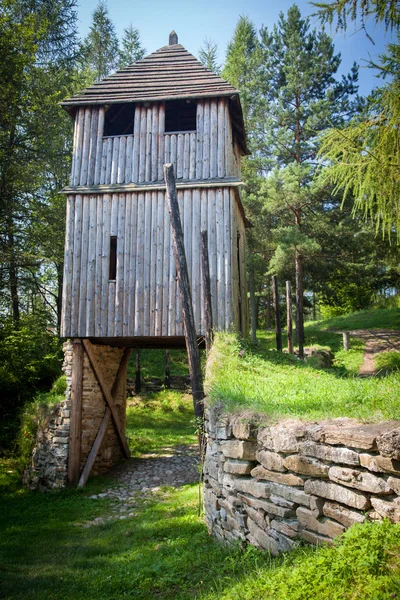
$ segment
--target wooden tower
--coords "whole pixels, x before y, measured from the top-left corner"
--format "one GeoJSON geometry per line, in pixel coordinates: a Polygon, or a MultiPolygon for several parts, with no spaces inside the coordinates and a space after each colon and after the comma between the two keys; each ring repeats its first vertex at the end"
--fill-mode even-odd
{"type": "MultiPolygon", "coordinates": [[[[245,262],[245,218],[239,192],[241,156],[248,153],[238,90],[206,68],[181,45],[173,31],[168,45],[61,103],[75,121],[71,185],[63,191],[67,194],[67,210],[61,336],[75,339],[76,347],[84,340],[85,349],[90,343],[93,353],[101,345],[109,350],[133,347],[184,347],[184,334],[163,174],[163,163],[174,164],[197,334],[202,336],[204,311],[200,262],[200,232],[207,229],[214,329],[226,330],[232,327],[244,333],[248,331],[248,307],[245,262]]],[[[72,371],[72,401],[80,392],[82,351],[77,352],[72,371]]],[[[83,464],[92,442],[83,451],[83,430],[78,427],[70,439],[81,440],[78,460],[75,453],[72,462],[83,464]]],[[[108,385],[110,391],[122,356],[120,353],[108,385]]],[[[120,424],[122,430],[124,409],[121,404],[120,424]]]]}

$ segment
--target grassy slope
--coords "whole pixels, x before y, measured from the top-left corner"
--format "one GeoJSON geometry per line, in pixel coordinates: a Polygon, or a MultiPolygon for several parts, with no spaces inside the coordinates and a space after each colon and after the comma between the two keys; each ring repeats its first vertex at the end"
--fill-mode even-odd
{"type": "MultiPolygon", "coordinates": [[[[0,477],[0,581],[1,597],[11,600],[33,599],[48,600],[121,600],[130,598],[143,599],[185,600],[194,599],[213,600],[236,599],[307,600],[313,596],[321,600],[377,600],[395,597],[400,589],[400,570],[398,558],[400,547],[400,526],[374,524],[350,530],[337,548],[323,549],[301,548],[289,556],[273,559],[251,547],[244,552],[237,548],[224,548],[207,534],[202,518],[198,516],[198,485],[186,486],[177,490],[163,490],[155,502],[144,502],[133,518],[83,529],[83,523],[107,512],[110,505],[106,499],[90,500],[89,495],[100,492],[109,481],[105,478],[95,478],[85,490],[70,490],[40,495],[22,491],[16,482],[12,462],[3,462],[0,477]]],[[[159,450],[166,444],[193,442],[195,438],[190,433],[190,400],[171,397],[172,410],[165,410],[165,395],[143,399],[139,406],[128,408],[128,420],[132,428],[139,424],[145,450],[159,450]],[[163,435],[170,429],[171,437],[163,435]]]]}
{"type": "Polygon", "coordinates": [[[371,421],[387,419],[400,419],[400,373],[394,373],[384,377],[364,379],[354,377],[362,363],[363,345],[361,341],[352,338],[352,350],[348,352],[341,351],[341,335],[331,328],[346,329],[400,327],[400,309],[386,309],[358,313],[321,322],[309,323],[306,327],[306,344],[330,348],[335,354],[335,363],[332,369],[317,369],[312,362],[305,363],[292,356],[274,350],[274,336],[272,332],[259,334],[259,342],[255,347],[239,341],[233,334],[219,334],[216,339],[208,376],[209,397],[213,401],[221,401],[231,410],[252,409],[275,419],[283,417],[298,417],[307,420],[345,416],[371,421]]]}

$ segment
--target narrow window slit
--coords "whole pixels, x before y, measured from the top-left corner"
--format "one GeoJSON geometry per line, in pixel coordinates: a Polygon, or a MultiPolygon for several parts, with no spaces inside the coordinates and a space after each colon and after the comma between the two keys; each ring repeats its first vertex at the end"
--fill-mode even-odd
{"type": "Polygon", "coordinates": [[[109,278],[110,280],[114,280],[116,279],[117,257],[117,237],[115,236],[111,236],[110,239],[110,251],[109,274],[109,278]]]}

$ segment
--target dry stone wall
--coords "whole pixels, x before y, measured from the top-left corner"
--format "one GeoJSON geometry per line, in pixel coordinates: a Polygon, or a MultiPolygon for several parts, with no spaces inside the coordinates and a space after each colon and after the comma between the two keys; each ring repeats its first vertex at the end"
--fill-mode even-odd
{"type": "Polygon", "coordinates": [[[269,551],[274,555],[294,548],[302,540],[313,544],[330,543],[354,523],[387,518],[393,522],[400,522],[400,422],[386,422],[378,424],[362,424],[350,419],[338,419],[316,423],[307,423],[291,420],[268,426],[256,423],[255,417],[223,415],[221,409],[217,407],[206,409],[207,448],[204,467],[204,494],[205,516],[209,531],[221,540],[228,542],[241,541],[269,551]]]}
{"type": "MultiPolygon", "coordinates": [[[[66,376],[67,384],[65,400],[51,407],[44,407],[38,418],[38,430],[30,463],[24,474],[24,484],[32,490],[45,491],[49,489],[61,488],[67,486],[69,436],[70,428],[72,361],[73,356],[72,343],[69,339],[63,346],[64,352],[63,370],[66,376]]],[[[83,364],[82,428],[81,435],[81,469],[83,468],[94,441],[105,411],[105,402],[100,388],[88,358],[85,353],[83,364]]],[[[92,470],[92,476],[109,470],[121,457],[120,447],[111,418],[92,470]]],[[[92,348],[100,365],[106,383],[111,388],[121,360],[124,349],[98,345],[92,348]]],[[[126,404],[126,382],[122,382],[116,393],[116,408],[123,428],[125,426],[126,404]]]]}

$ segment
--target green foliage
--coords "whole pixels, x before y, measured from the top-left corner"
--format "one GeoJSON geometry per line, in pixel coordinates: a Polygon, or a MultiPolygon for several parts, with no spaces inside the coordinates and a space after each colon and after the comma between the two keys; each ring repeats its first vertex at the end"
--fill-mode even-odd
{"type": "Polygon", "coordinates": [[[399,372],[400,370],[400,352],[395,350],[386,351],[378,353],[375,357],[375,364],[376,370],[378,374],[384,374],[389,373],[394,371],[399,372]]]}
{"type": "MultiPolygon", "coordinates": [[[[165,378],[166,358],[165,350],[151,349],[142,349],[140,352],[141,374],[142,378],[156,377],[161,379],[165,378]]],[[[189,374],[188,362],[186,350],[169,350],[170,356],[170,374],[183,376],[189,374]]],[[[132,352],[128,366],[128,378],[135,378],[136,372],[136,353],[132,352]]]]}
{"type": "Polygon", "coordinates": [[[327,23],[332,24],[336,19],[336,31],[340,30],[345,31],[348,26],[348,20],[355,22],[360,21],[363,29],[366,29],[366,19],[372,15],[377,23],[384,22],[386,29],[392,29],[397,27],[400,23],[399,0],[334,0],[330,2],[310,2],[318,9],[317,13],[320,17],[323,23],[327,23]]]}
{"type": "Polygon", "coordinates": [[[219,75],[221,72],[222,67],[218,60],[218,47],[216,43],[211,39],[205,38],[203,42],[203,46],[199,49],[198,53],[198,57],[201,63],[211,71],[219,75]]]}
{"type": "Polygon", "coordinates": [[[119,61],[118,68],[120,69],[137,61],[144,57],[146,50],[142,45],[140,38],[139,30],[133,27],[132,22],[128,27],[124,29],[124,33],[121,42],[121,46],[119,52],[119,61]]]}
{"type": "Polygon", "coordinates": [[[82,47],[85,63],[90,69],[96,81],[99,81],[115,70],[117,69],[119,54],[119,44],[114,25],[109,17],[107,5],[105,0],[99,0],[98,4],[93,13],[92,22],[88,36],[84,40],[82,47]]]}

